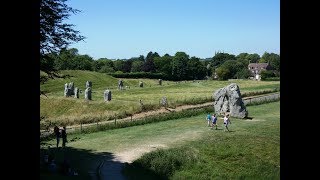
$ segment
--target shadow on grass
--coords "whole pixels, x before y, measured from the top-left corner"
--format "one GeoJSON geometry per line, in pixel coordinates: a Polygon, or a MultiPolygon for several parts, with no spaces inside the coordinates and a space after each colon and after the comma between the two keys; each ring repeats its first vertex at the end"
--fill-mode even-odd
{"type": "Polygon", "coordinates": [[[137,163],[133,162],[134,163],[125,163],[125,165],[123,171],[123,172],[127,177],[130,180],[167,180],[170,178],[162,176],[159,175],[155,172],[149,169],[147,169],[143,167],[137,163]]]}
{"type": "Polygon", "coordinates": [[[53,147],[55,148],[50,148],[49,152],[53,157],[56,163],[57,167],[54,172],[50,171],[44,162],[45,154],[48,154],[48,149],[40,148],[40,179],[45,179],[49,180],[56,179],[62,180],[67,179],[106,179],[100,176],[103,172],[99,173],[99,169],[103,170],[105,168],[100,168],[104,161],[112,161],[112,166],[123,167],[123,163],[114,160],[114,155],[108,152],[104,152],[98,153],[91,150],[82,149],[78,149],[70,147],[62,148],[61,147],[57,148],[53,147]],[[66,175],[62,173],[62,164],[65,158],[70,162],[70,167],[79,175],[66,175]]]}

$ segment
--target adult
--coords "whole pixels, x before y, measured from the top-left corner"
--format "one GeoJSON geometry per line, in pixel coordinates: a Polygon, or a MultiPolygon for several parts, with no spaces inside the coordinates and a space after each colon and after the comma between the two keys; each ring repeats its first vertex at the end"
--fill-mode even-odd
{"type": "Polygon", "coordinates": [[[66,127],[64,126],[61,132],[62,143],[62,147],[64,148],[67,141],[67,136],[66,127]]]}
{"type": "Polygon", "coordinates": [[[224,131],[226,131],[226,129],[229,133],[228,125],[232,123],[231,122],[229,118],[229,114],[225,114],[224,119],[223,117],[224,121],[224,125],[225,127],[224,131]]]}
{"type": "Polygon", "coordinates": [[[212,117],[212,129],[215,125],[215,129],[217,130],[217,119],[216,114],[213,114],[212,117]]]}
{"type": "Polygon", "coordinates": [[[56,146],[58,149],[60,138],[60,131],[58,127],[59,126],[55,126],[54,128],[54,132],[56,139],[56,146]]]}

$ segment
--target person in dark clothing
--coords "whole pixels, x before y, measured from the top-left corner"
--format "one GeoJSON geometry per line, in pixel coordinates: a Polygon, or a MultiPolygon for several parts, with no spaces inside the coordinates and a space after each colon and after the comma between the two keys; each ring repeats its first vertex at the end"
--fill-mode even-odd
{"type": "Polygon", "coordinates": [[[56,127],[55,125],[54,129],[54,133],[56,138],[56,146],[58,149],[60,138],[60,130],[57,125],[56,127]]]}
{"type": "Polygon", "coordinates": [[[61,132],[62,142],[62,147],[65,147],[66,141],[67,143],[67,138],[66,127],[64,126],[61,132]]]}

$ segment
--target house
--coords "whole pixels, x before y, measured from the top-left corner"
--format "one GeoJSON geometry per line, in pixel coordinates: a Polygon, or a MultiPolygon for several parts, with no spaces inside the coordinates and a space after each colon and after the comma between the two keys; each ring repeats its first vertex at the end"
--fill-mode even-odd
{"type": "Polygon", "coordinates": [[[269,63],[249,63],[248,68],[250,70],[252,78],[256,80],[260,80],[261,78],[260,74],[262,70],[272,70],[272,68],[269,63]]]}

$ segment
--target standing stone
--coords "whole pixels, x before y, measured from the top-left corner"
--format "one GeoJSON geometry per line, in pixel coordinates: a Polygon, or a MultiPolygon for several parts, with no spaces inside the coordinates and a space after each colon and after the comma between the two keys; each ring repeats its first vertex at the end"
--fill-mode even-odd
{"type": "Polygon", "coordinates": [[[74,91],[74,98],[79,98],[79,93],[80,91],[77,86],[76,88],[75,86],[74,91]]]}
{"type": "Polygon", "coordinates": [[[124,81],[120,80],[118,82],[118,88],[119,90],[123,90],[123,82],[124,81]]]}
{"type": "Polygon", "coordinates": [[[247,111],[242,99],[241,96],[240,90],[238,85],[234,83],[231,84],[223,88],[221,88],[214,92],[213,97],[215,101],[214,102],[214,108],[216,113],[222,115],[226,114],[224,113],[229,113],[231,117],[244,118],[248,116],[248,111],[247,111]]]}
{"type": "Polygon", "coordinates": [[[143,82],[141,80],[139,83],[139,87],[143,87],[143,82]]]}
{"type": "Polygon", "coordinates": [[[89,88],[86,88],[85,93],[85,100],[92,100],[91,95],[91,87],[87,87],[89,88]]]}
{"type": "Polygon", "coordinates": [[[162,84],[162,79],[160,79],[158,80],[160,87],[162,84]]]}
{"type": "Polygon", "coordinates": [[[105,90],[104,93],[104,101],[111,101],[111,91],[109,90],[105,90]]]}
{"type": "Polygon", "coordinates": [[[161,105],[165,107],[167,107],[168,103],[167,104],[167,99],[164,95],[164,97],[162,97],[161,101],[161,105]]]}
{"type": "Polygon", "coordinates": [[[86,81],[86,88],[91,87],[92,89],[92,82],[90,81],[86,81]]]}
{"type": "Polygon", "coordinates": [[[71,82],[68,84],[68,96],[70,96],[74,95],[74,84],[75,83],[71,82]]]}
{"type": "Polygon", "coordinates": [[[68,83],[66,83],[64,87],[64,96],[67,97],[68,97],[68,83]]]}

